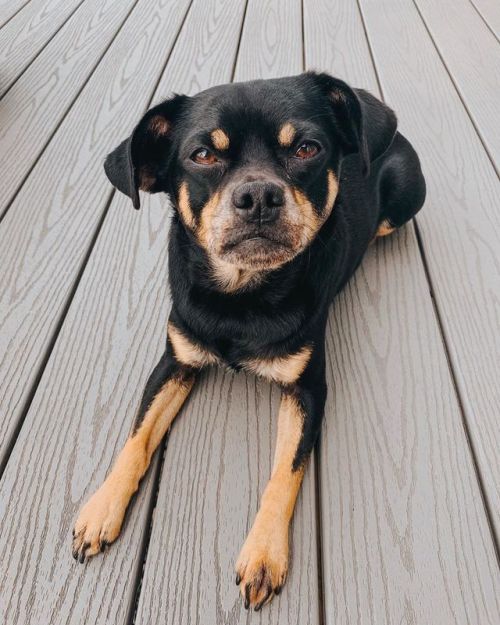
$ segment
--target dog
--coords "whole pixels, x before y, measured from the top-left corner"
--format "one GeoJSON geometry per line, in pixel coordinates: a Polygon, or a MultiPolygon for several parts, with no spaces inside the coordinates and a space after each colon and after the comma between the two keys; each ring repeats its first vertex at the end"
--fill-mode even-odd
{"type": "Polygon", "coordinates": [[[216,86],[191,97],[178,94],[149,110],[128,137],[106,158],[104,169],[111,183],[140,207],[139,191],[167,193],[175,210],[169,234],[169,276],[172,300],[165,351],[148,380],[132,432],[105,482],[81,510],[73,531],[73,556],[80,562],[104,549],[118,537],[129,501],[150,464],[151,457],[192,388],[198,371],[213,364],[254,373],[278,384],[282,391],[274,465],[255,520],[236,563],[236,578],[246,606],[258,610],[280,592],[287,576],[289,527],[307,461],[320,431],[327,389],[325,377],[325,330],[329,305],[355,271],[372,241],[402,226],[418,212],[425,200],[425,184],[417,153],[398,131],[395,113],[375,97],[325,73],[308,72],[297,76],[216,86]]]}

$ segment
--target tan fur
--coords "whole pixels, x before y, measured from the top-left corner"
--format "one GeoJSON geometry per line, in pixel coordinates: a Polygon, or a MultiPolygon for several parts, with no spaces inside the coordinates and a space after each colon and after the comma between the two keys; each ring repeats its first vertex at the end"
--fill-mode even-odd
{"type": "Polygon", "coordinates": [[[337,196],[339,188],[337,178],[332,170],[328,169],[327,172],[327,181],[328,187],[327,198],[325,203],[324,212],[326,215],[325,219],[331,214],[335,200],[337,196]]]}
{"type": "Polygon", "coordinates": [[[212,246],[211,231],[212,220],[216,209],[220,200],[220,193],[216,192],[204,206],[201,212],[200,224],[198,232],[198,237],[200,241],[207,250],[210,250],[212,246]]]}
{"type": "Polygon", "coordinates": [[[303,372],[310,358],[312,350],[311,346],[305,346],[296,353],[287,356],[268,359],[253,359],[243,363],[243,367],[247,370],[258,375],[278,383],[287,385],[295,382],[303,372]]]}
{"type": "Polygon", "coordinates": [[[290,147],[296,134],[296,130],[290,122],[286,122],[281,128],[278,135],[278,141],[281,146],[286,147],[290,147]]]}
{"type": "Polygon", "coordinates": [[[304,472],[302,467],[293,472],[292,464],[301,438],[304,416],[299,403],[294,396],[284,395],[281,402],[278,425],[278,434],[272,475],[262,497],[261,505],[252,528],[242,549],[236,565],[237,576],[241,579],[240,590],[244,597],[246,592],[246,586],[249,585],[249,603],[254,606],[265,600],[269,585],[275,590],[284,584],[288,568],[288,541],[289,527],[304,472]]]}
{"type": "Polygon", "coordinates": [[[162,135],[166,134],[169,130],[170,126],[169,122],[163,117],[160,115],[155,115],[150,119],[148,127],[150,131],[157,135],[162,135]]]}
{"type": "Polygon", "coordinates": [[[227,293],[232,293],[242,289],[251,284],[254,285],[262,280],[266,272],[257,270],[247,269],[241,269],[214,256],[210,256],[210,260],[212,275],[221,290],[227,293]]]}
{"type": "Polygon", "coordinates": [[[391,225],[389,221],[386,219],[380,223],[376,234],[376,238],[379,237],[383,237],[388,235],[392,233],[395,229],[395,227],[391,225]]]}
{"type": "Polygon", "coordinates": [[[312,204],[301,190],[292,186],[291,191],[295,201],[300,208],[303,221],[301,231],[302,247],[311,241],[312,241],[319,229],[322,223],[312,204]]]}
{"type": "Polygon", "coordinates": [[[73,553],[77,556],[88,556],[96,554],[107,544],[112,542],[118,537],[127,507],[150,463],[152,455],[175,417],[192,387],[195,378],[187,380],[169,380],[161,389],[155,397],[147,411],[139,428],[128,439],[117,459],[111,472],[102,485],[83,507],[75,524],[73,547],[73,553]]]}
{"type": "Polygon", "coordinates": [[[338,192],[338,182],[332,170],[327,169],[327,183],[328,187],[326,200],[321,216],[316,212],[312,204],[301,190],[295,187],[290,188],[295,201],[301,210],[302,222],[301,232],[302,246],[312,241],[326,220],[332,212],[334,203],[338,192]]]}
{"type": "Polygon", "coordinates": [[[217,150],[224,151],[228,149],[230,141],[228,135],[222,129],[218,128],[211,132],[211,136],[212,142],[214,146],[217,150]]]}
{"type": "Polygon", "coordinates": [[[198,368],[218,363],[218,358],[203,348],[190,341],[187,337],[170,322],[168,323],[168,335],[173,347],[174,353],[177,360],[181,363],[187,366],[198,368]]]}
{"type": "Polygon", "coordinates": [[[190,204],[188,186],[186,182],[182,182],[179,189],[178,206],[179,211],[184,222],[189,228],[193,229],[195,226],[195,220],[190,204]]]}

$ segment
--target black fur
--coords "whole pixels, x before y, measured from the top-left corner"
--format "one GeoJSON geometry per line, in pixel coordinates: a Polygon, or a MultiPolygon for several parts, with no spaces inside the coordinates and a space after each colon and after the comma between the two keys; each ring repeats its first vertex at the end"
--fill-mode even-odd
{"type": "MultiPolygon", "coordinates": [[[[131,197],[135,208],[139,207],[138,187],[147,186],[150,192],[166,191],[177,208],[180,182],[187,183],[193,216],[197,221],[205,204],[228,178],[236,176],[241,168],[252,166],[300,189],[315,207],[322,206],[327,198],[326,171],[331,168],[339,181],[339,190],[332,212],[313,241],[294,259],[269,273],[259,285],[231,293],[223,292],[211,276],[209,256],[191,228],[187,228],[177,211],[174,215],[169,242],[169,276],[173,303],[170,319],[180,331],[236,369],[248,358],[281,356],[294,353],[306,344],[314,347],[308,366],[294,385],[283,390],[297,395],[305,413],[303,434],[294,463],[294,470],[306,460],[318,435],[326,396],[324,338],[328,308],[332,300],[354,272],[383,219],[398,227],[413,217],[425,200],[425,185],[417,155],[407,140],[398,132],[395,114],[383,103],[365,91],[352,89],[341,81],[324,74],[308,73],[288,78],[220,86],[190,98],[177,96],[149,111],[130,136],[106,160],[105,170],[114,186],[131,197]],[[275,144],[279,127],[290,119],[298,129],[299,140],[311,137],[321,145],[319,155],[303,163],[275,144]],[[230,138],[230,146],[217,165],[205,169],[189,158],[193,151],[208,144],[210,129],[222,127],[230,138]],[[168,121],[169,132],[159,136],[150,129],[151,120],[158,116],[168,121]]],[[[154,373],[139,414],[139,422],[157,387],[177,369],[169,349],[154,373]]]]}

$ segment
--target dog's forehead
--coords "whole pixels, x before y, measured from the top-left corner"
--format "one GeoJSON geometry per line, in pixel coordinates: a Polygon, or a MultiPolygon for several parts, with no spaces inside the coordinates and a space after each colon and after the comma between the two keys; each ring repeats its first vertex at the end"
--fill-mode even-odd
{"type": "Polygon", "coordinates": [[[279,127],[288,120],[310,119],[312,113],[318,110],[318,90],[306,75],[286,78],[254,81],[241,83],[232,83],[211,88],[196,95],[192,100],[190,118],[194,125],[215,128],[227,125],[237,127],[252,125],[254,123],[269,127],[279,127]]]}

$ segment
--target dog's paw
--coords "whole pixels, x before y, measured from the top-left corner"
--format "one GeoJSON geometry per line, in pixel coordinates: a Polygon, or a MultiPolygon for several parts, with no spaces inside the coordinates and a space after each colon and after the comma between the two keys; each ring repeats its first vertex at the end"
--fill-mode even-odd
{"type": "Polygon", "coordinates": [[[246,609],[253,607],[257,612],[276,595],[280,593],[286,579],[288,568],[288,528],[281,529],[273,528],[272,532],[267,532],[265,528],[253,527],[240,553],[236,566],[236,584],[239,585],[246,609]]]}
{"type": "Polygon", "coordinates": [[[72,554],[75,559],[82,563],[89,557],[105,550],[106,547],[116,540],[120,532],[126,509],[126,504],[113,487],[104,483],[82,508],[74,527],[73,532],[72,554]]]}

